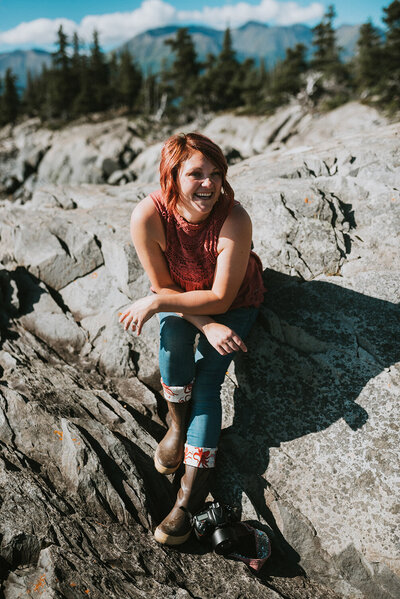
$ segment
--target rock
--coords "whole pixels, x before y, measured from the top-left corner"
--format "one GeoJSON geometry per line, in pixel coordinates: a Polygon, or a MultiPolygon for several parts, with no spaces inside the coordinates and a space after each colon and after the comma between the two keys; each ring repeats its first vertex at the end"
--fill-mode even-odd
{"type": "Polygon", "coordinates": [[[11,211],[0,211],[0,218],[2,226],[0,242],[0,252],[18,265],[24,266],[34,275],[56,290],[60,289],[76,278],[90,272],[103,263],[103,258],[94,235],[87,232],[80,227],[77,213],[71,213],[71,218],[66,220],[58,213],[43,212],[15,208],[11,211]]]}
{"type": "Polygon", "coordinates": [[[231,154],[233,149],[245,158],[265,152],[270,144],[285,141],[290,135],[291,130],[297,127],[298,122],[304,117],[303,109],[296,104],[279,110],[271,117],[232,116],[231,114],[222,115],[211,120],[203,130],[204,134],[208,136],[221,146],[227,155],[231,154]]]}
{"type": "Polygon", "coordinates": [[[136,174],[129,169],[123,170],[116,170],[107,178],[107,183],[111,185],[123,185],[129,182],[136,180],[136,174]]]}
{"type": "MultiPolygon", "coordinates": [[[[3,166],[0,176],[0,189],[4,195],[16,192],[25,200],[30,198],[35,189],[47,183],[101,183],[106,181],[117,171],[124,170],[140,153],[145,148],[145,144],[135,131],[135,125],[125,118],[120,118],[100,123],[89,123],[70,126],[58,131],[51,131],[41,127],[39,119],[31,119],[15,127],[4,128],[0,134],[0,154],[3,166]]],[[[134,175],[124,175],[126,181],[134,180],[134,175]]]]}
{"type": "Polygon", "coordinates": [[[43,159],[38,170],[38,176],[39,182],[64,183],[101,183],[115,170],[119,167],[119,156],[130,141],[131,135],[128,129],[126,119],[120,119],[113,122],[83,125],[67,128],[59,133],[53,140],[52,146],[43,159]]]}
{"type": "Polygon", "coordinates": [[[36,118],[30,119],[14,127],[9,126],[0,131],[0,153],[2,165],[0,176],[0,190],[2,186],[5,193],[14,193],[32,173],[36,171],[41,160],[50,146],[53,134],[50,130],[41,127],[40,120],[36,118]]]}
{"type": "Polygon", "coordinates": [[[86,341],[86,334],[77,324],[70,313],[63,310],[55,301],[44,284],[36,281],[26,273],[20,271],[15,274],[18,287],[18,292],[22,300],[20,307],[20,322],[28,330],[44,341],[59,354],[69,356],[81,350],[86,341]]]}
{"type": "MultiPolygon", "coordinates": [[[[256,324],[246,343],[250,352],[236,357],[223,386],[223,424],[213,496],[240,507],[243,520],[253,521],[270,534],[274,552],[257,579],[242,564],[214,555],[193,540],[179,551],[156,545],[150,532],[173,504],[173,484],[153,469],[153,453],[164,432],[165,405],[161,397],[158,364],[158,326],[156,317],[147,322],[140,337],[122,329],[117,315],[130,302],[149,293],[149,286],[129,239],[129,218],[134,205],[154,188],[160,147],[158,143],[135,155],[135,133],[119,119],[114,127],[121,134],[128,129],[130,137],[107,147],[112,125],[100,124],[93,139],[103,158],[118,161],[122,171],[134,169],[139,181],[120,186],[46,183],[22,206],[3,201],[0,207],[0,302],[0,475],[0,582],[6,599],[40,591],[54,597],[86,593],[96,597],[278,597],[294,599],[393,599],[400,594],[400,561],[397,533],[395,489],[398,458],[398,394],[400,385],[399,320],[400,275],[399,248],[400,215],[399,126],[389,125],[372,109],[352,104],[312,119],[296,107],[287,107],[268,119],[223,115],[210,122],[206,131],[240,160],[229,170],[236,197],[252,215],[254,245],[264,264],[267,293],[256,324]],[[363,123],[353,132],[351,119],[363,123]]],[[[7,149],[9,131],[0,140],[7,149]]]]}
{"type": "Polygon", "coordinates": [[[326,140],[339,139],[346,139],[350,140],[355,136],[366,134],[376,131],[388,124],[388,120],[374,108],[354,102],[350,102],[335,109],[325,114],[315,115],[309,115],[297,123],[297,131],[286,140],[288,147],[296,147],[304,145],[317,148],[322,144],[326,144],[326,140]]]}
{"type": "Polygon", "coordinates": [[[159,177],[158,168],[160,160],[160,154],[163,143],[156,143],[147,148],[136,157],[134,161],[130,165],[130,170],[135,175],[137,182],[150,183],[159,181],[159,177]]]}

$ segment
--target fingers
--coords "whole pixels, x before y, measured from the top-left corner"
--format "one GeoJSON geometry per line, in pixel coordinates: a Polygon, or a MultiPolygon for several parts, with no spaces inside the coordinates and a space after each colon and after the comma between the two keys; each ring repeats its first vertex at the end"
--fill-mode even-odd
{"type": "Polygon", "coordinates": [[[247,347],[243,341],[238,335],[234,334],[233,336],[229,338],[224,342],[220,344],[216,348],[218,352],[222,355],[226,355],[231,353],[240,351],[247,352],[247,347]]]}
{"type": "Polygon", "coordinates": [[[247,351],[247,347],[241,338],[237,336],[237,338],[236,342],[238,346],[239,350],[241,350],[246,353],[247,351]]]}
{"type": "Polygon", "coordinates": [[[138,336],[140,333],[142,328],[142,324],[137,318],[136,320],[130,310],[127,311],[123,313],[119,313],[119,322],[124,325],[124,329],[125,331],[129,329],[130,327],[132,331],[136,331],[138,336]]]}
{"type": "Polygon", "coordinates": [[[229,350],[227,351],[230,353],[234,351],[236,352],[241,350],[245,352],[247,352],[247,348],[245,344],[241,338],[235,333],[227,340],[227,347],[224,348],[229,350]]]}

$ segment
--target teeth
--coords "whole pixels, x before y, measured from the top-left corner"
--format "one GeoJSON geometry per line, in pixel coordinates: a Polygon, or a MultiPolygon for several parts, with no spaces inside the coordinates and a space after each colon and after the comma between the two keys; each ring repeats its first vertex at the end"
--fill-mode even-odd
{"type": "Polygon", "coordinates": [[[203,197],[207,198],[212,196],[212,193],[197,193],[196,195],[199,197],[203,197]]]}

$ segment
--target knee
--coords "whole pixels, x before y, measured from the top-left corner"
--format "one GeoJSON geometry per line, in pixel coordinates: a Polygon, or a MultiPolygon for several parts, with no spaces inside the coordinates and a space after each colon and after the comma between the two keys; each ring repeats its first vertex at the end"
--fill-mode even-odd
{"type": "Polygon", "coordinates": [[[168,352],[173,352],[180,349],[185,344],[193,345],[196,332],[191,329],[193,329],[192,325],[181,317],[172,314],[163,318],[163,319],[160,325],[160,348],[168,352]]]}

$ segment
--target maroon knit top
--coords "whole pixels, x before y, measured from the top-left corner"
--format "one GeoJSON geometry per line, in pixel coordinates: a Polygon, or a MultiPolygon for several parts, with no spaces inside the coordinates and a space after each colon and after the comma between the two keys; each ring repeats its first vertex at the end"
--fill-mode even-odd
{"type": "MultiPolygon", "coordinates": [[[[212,288],[218,254],[217,247],[220,232],[224,222],[234,203],[222,195],[205,220],[199,223],[189,223],[175,211],[168,211],[161,190],[150,194],[163,223],[166,237],[166,244],[165,255],[172,279],[180,287],[186,291],[201,290],[208,290],[212,288]]],[[[265,290],[262,277],[262,265],[258,256],[251,250],[247,268],[244,279],[237,295],[230,308],[235,308],[261,305],[265,290]]]]}

